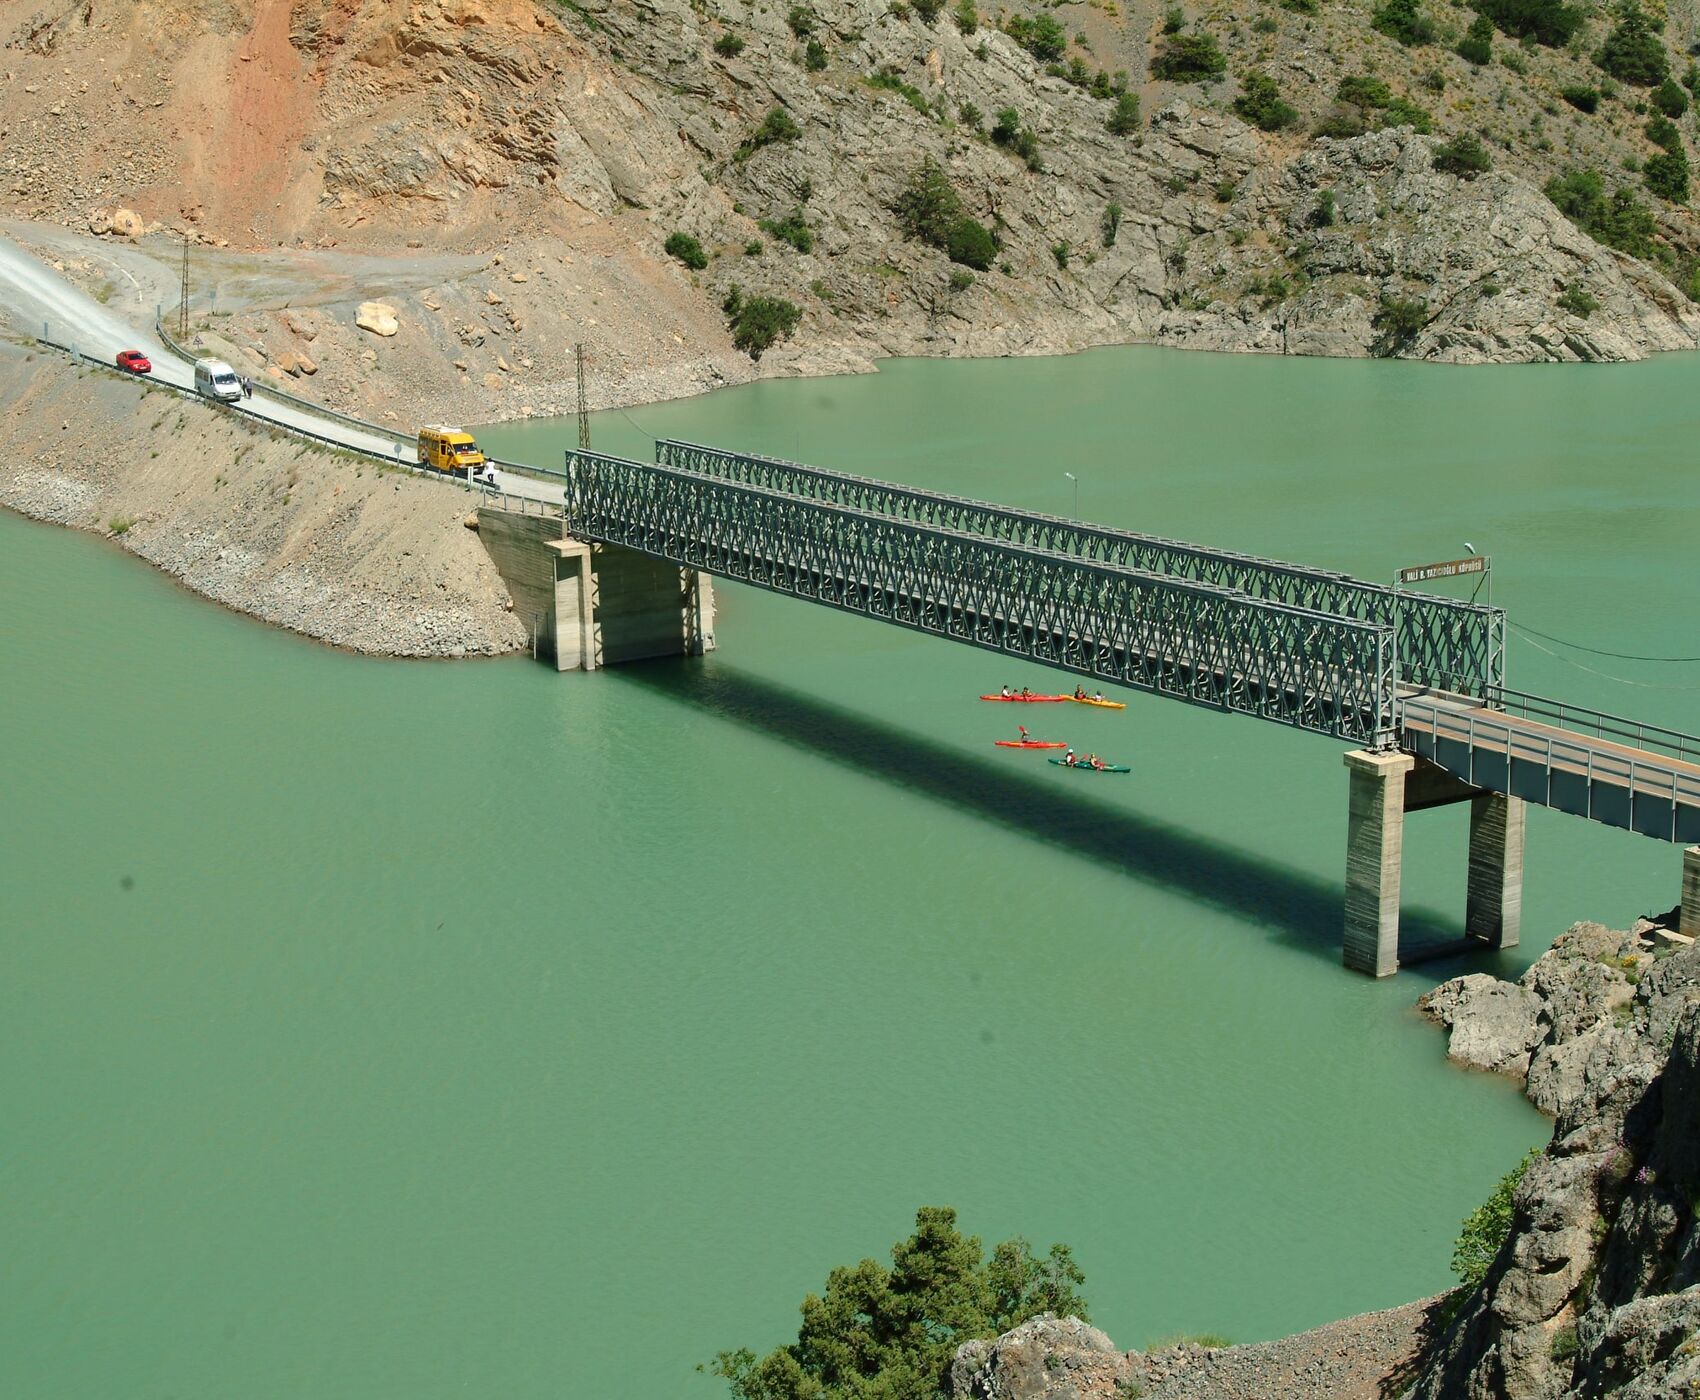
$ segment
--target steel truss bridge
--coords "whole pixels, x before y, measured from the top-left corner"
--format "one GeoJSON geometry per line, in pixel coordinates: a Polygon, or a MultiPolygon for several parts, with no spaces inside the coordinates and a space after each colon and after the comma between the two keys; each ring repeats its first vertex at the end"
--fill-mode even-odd
{"type": "Polygon", "coordinates": [[[565,517],[573,537],[622,546],[689,568],[1035,662],[1088,678],[1276,722],[1376,749],[1404,748],[1472,784],[1668,840],[1700,841],[1700,740],[1505,690],[1504,609],[1376,584],[1337,573],[1060,518],[776,459],[662,439],[653,464],[577,450],[565,453],[565,517]]]}

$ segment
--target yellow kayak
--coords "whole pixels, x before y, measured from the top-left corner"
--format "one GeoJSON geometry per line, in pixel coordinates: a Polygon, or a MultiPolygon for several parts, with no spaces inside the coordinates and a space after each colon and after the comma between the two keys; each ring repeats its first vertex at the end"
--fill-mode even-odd
{"type": "Polygon", "coordinates": [[[1078,697],[1070,696],[1066,697],[1076,703],[1118,710],[1126,709],[1125,703],[1108,700],[1085,697],[1078,697]]]}

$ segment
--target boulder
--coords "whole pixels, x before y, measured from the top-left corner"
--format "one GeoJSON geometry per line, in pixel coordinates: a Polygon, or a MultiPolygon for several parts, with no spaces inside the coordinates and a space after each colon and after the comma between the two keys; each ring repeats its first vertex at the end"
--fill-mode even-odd
{"type": "Polygon", "coordinates": [[[382,337],[392,337],[397,334],[399,327],[396,309],[386,303],[375,301],[365,301],[358,306],[355,315],[355,323],[360,328],[382,337]]]}
{"type": "Polygon", "coordinates": [[[1473,974],[1446,981],[1418,1001],[1419,1011],[1449,1029],[1448,1058],[1466,1067],[1502,1073],[1521,1079],[1527,1074],[1532,1049],[1544,1038],[1540,1024],[1541,1000],[1525,986],[1502,982],[1486,974],[1473,974]]]}
{"type": "Polygon", "coordinates": [[[126,208],[118,208],[112,212],[109,222],[110,233],[128,239],[134,239],[141,236],[145,228],[142,218],[134,211],[126,208]]]}
{"type": "Polygon", "coordinates": [[[950,1394],[957,1400],[994,1396],[1001,1400],[1115,1400],[1134,1391],[1136,1364],[1101,1331],[1073,1317],[1060,1318],[1044,1313],[991,1341],[973,1340],[958,1348],[950,1369],[950,1394]]]}

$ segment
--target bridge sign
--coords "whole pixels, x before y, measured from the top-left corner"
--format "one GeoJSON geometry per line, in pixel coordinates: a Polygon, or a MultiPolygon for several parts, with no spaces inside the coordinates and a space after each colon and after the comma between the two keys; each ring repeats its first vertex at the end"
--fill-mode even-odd
{"type": "Polygon", "coordinates": [[[1434,563],[1401,569],[1398,573],[1398,581],[1401,585],[1486,572],[1489,565],[1488,556],[1476,555],[1461,559],[1434,563]]]}

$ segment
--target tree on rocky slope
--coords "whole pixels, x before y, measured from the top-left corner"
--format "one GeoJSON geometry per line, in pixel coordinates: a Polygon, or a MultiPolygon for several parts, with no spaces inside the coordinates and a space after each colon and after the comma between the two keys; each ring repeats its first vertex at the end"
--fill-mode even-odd
{"type": "Polygon", "coordinates": [[[917,1211],[914,1235],[893,1246],[890,1269],[871,1259],[830,1272],[824,1294],[805,1297],[797,1340],[760,1358],[747,1348],[720,1353],[707,1369],[727,1380],[735,1400],[935,1400],[945,1391],[951,1358],[959,1345],[975,1338],[992,1338],[1045,1311],[1085,1318],[1085,1305],[1075,1289],[1084,1281],[1067,1245],[1054,1245],[1044,1258],[1036,1257],[1025,1239],[1006,1241],[984,1259],[979,1239],[959,1233],[953,1208],[925,1206],[917,1211]]]}

